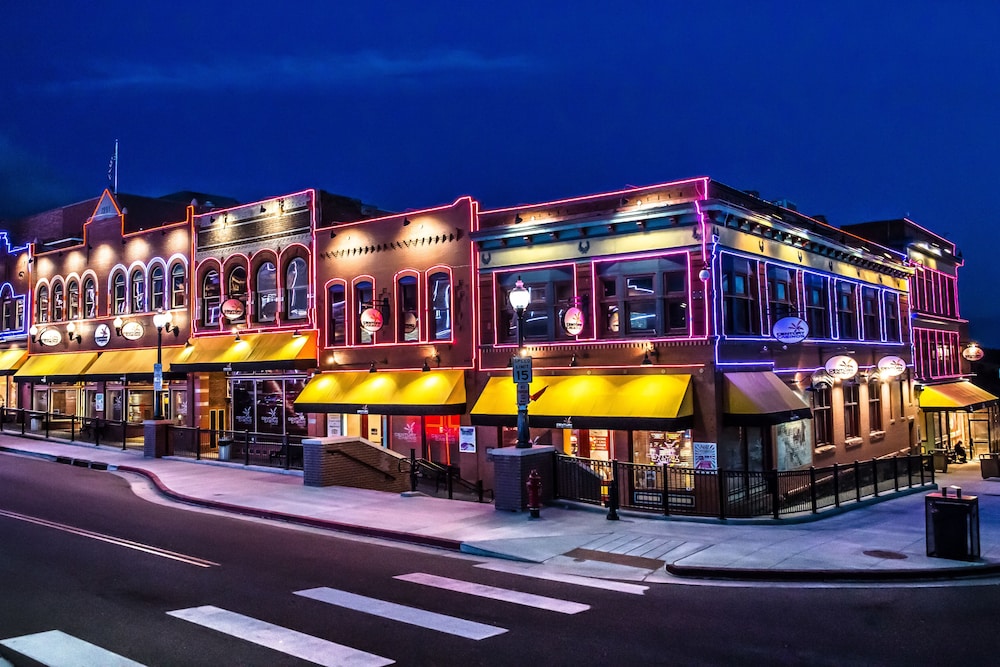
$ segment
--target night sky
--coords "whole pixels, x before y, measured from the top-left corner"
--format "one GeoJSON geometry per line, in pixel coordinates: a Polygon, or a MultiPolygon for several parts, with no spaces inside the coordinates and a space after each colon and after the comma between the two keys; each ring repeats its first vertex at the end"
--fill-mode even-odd
{"type": "Polygon", "coordinates": [[[0,220],[94,197],[108,184],[108,162],[119,139],[119,191],[154,196],[188,189],[250,200],[315,187],[397,211],[443,204],[468,193],[490,208],[706,175],[736,188],[757,190],[766,200],[790,199],[806,214],[823,214],[834,225],[905,215],[956,242],[967,260],[960,274],[963,313],[980,343],[1000,347],[1000,316],[992,306],[998,236],[991,199],[998,182],[1000,75],[1000,2],[927,1],[789,2],[436,2],[152,2],[107,0],[93,4],[43,0],[5,4],[0,49],[0,220]]]}

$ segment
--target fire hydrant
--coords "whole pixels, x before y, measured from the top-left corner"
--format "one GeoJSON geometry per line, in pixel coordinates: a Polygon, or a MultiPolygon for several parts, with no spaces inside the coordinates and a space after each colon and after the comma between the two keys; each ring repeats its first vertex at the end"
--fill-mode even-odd
{"type": "Polygon", "coordinates": [[[541,494],[542,484],[540,475],[537,470],[533,469],[529,474],[526,484],[527,494],[527,506],[530,514],[530,518],[540,518],[541,494]]]}

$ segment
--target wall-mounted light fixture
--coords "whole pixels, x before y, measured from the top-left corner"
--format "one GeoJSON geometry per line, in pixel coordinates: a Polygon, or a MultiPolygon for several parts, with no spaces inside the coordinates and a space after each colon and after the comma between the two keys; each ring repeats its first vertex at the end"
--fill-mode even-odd
{"type": "Polygon", "coordinates": [[[82,337],[77,330],[75,322],[71,321],[66,325],[66,329],[69,340],[74,341],[78,344],[82,342],[82,337]]]}
{"type": "Polygon", "coordinates": [[[375,361],[370,361],[369,373],[373,373],[377,372],[376,363],[375,361]]]}
{"type": "Polygon", "coordinates": [[[29,329],[29,334],[31,338],[32,342],[37,342],[37,338],[39,331],[37,325],[32,325],[29,329]]]}
{"type": "Polygon", "coordinates": [[[435,353],[428,357],[425,357],[423,361],[422,372],[429,372],[431,369],[429,365],[429,361],[433,359],[436,363],[437,367],[440,367],[441,363],[441,358],[440,354],[435,353]]]}
{"type": "Polygon", "coordinates": [[[113,326],[117,335],[120,336],[122,335],[122,329],[124,325],[124,319],[120,316],[116,316],[113,322],[113,326]]]}
{"type": "Polygon", "coordinates": [[[515,214],[515,218],[514,220],[515,224],[517,224],[523,222],[523,220],[519,214],[515,214]]]}
{"type": "Polygon", "coordinates": [[[411,223],[411,221],[407,218],[404,217],[402,224],[405,228],[405,226],[409,226],[411,223]]]}
{"type": "Polygon", "coordinates": [[[259,209],[259,212],[262,214],[266,213],[266,209],[264,205],[261,205],[259,209]]]}

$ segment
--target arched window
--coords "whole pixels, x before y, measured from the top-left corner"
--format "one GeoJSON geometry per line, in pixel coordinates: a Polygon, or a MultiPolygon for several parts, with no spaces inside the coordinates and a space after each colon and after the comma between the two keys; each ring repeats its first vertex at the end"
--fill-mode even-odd
{"type": "Polygon", "coordinates": [[[210,269],[205,275],[203,280],[201,293],[202,297],[202,324],[206,326],[219,325],[221,289],[219,272],[214,269],[210,269]]]}
{"type": "Polygon", "coordinates": [[[276,264],[270,262],[265,262],[257,269],[255,283],[256,305],[256,319],[260,322],[274,322],[276,318],[278,303],[276,264]]]}
{"type": "Polygon", "coordinates": [[[285,273],[285,293],[286,315],[289,320],[306,319],[308,312],[307,308],[308,302],[308,282],[306,261],[300,257],[296,257],[288,263],[285,273]]]}
{"type": "Polygon", "coordinates": [[[10,292],[4,291],[0,300],[0,312],[2,312],[2,328],[6,331],[14,330],[15,306],[14,301],[10,292]]]}
{"type": "Polygon", "coordinates": [[[53,286],[52,290],[53,312],[53,321],[57,322],[65,320],[65,303],[64,286],[62,282],[56,282],[53,286]]]}
{"type": "Polygon", "coordinates": [[[154,265],[150,271],[150,285],[151,311],[158,311],[165,308],[165,276],[163,267],[160,265],[154,265]]]}
{"type": "Polygon", "coordinates": [[[397,340],[405,342],[418,341],[420,337],[419,318],[418,285],[416,276],[407,275],[399,278],[397,285],[397,323],[398,329],[397,340]]]}
{"type": "Polygon", "coordinates": [[[186,293],[187,295],[186,276],[186,269],[182,262],[175,262],[170,269],[170,298],[171,308],[184,308],[187,304],[186,293]]]}
{"type": "Polygon", "coordinates": [[[340,283],[334,283],[328,289],[329,326],[328,324],[329,338],[329,345],[346,345],[346,289],[344,284],[340,283]]]}
{"type": "Polygon", "coordinates": [[[127,298],[126,277],[123,271],[118,271],[113,275],[112,286],[113,292],[112,297],[113,313],[118,315],[127,313],[128,303],[127,298]]]}
{"type": "Polygon", "coordinates": [[[97,288],[95,278],[89,277],[84,280],[84,317],[89,319],[97,317],[97,288]]]}
{"type": "Polygon", "coordinates": [[[36,322],[41,323],[45,323],[49,321],[49,288],[45,285],[38,286],[36,302],[36,322]]]}
{"type": "Polygon", "coordinates": [[[362,281],[355,284],[354,290],[356,342],[360,344],[371,344],[374,340],[374,333],[361,326],[363,315],[366,310],[374,307],[374,294],[373,283],[369,281],[362,281]]]}
{"type": "Polygon", "coordinates": [[[243,314],[228,321],[235,323],[246,322],[247,288],[247,272],[245,266],[235,266],[230,271],[227,280],[227,299],[234,299],[243,304],[243,314]]]}
{"type": "Polygon", "coordinates": [[[450,340],[452,336],[452,293],[449,273],[439,272],[431,275],[428,280],[428,302],[430,310],[430,314],[428,335],[431,340],[450,340]]]}
{"type": "Polygon", "coordinates": [[[137,268],[132,271],[130,279],[131,287],[131,312],[136,313],[146,312],[146,289],[144,272],[141,268],[137,268]]]}
{"type": "Polygon", "coordinates": [[[67,305],[68,319],[73,320],[79,319],[80,315],[80,282],[76,279],[72,279],[68,282],[67,291],[67,305]]]}

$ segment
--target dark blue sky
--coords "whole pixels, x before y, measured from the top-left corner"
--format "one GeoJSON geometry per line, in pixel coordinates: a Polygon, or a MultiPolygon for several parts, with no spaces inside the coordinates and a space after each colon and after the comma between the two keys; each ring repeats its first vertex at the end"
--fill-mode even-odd
{"type": "Polygon", "coordinates": [[[958,243],[967,261],[960,275],[964,312],[980,342],[1000,346],[1000,316],[983,296],[995,289],[997,232],[990,200],[998,180],[1000,76],[1000,2],[780,2],[419,2],[146,2],[110,0],[90,4],[43,0],[5,6],[0,53],[0,219],[97,196],[104,186],[115,139],[120,139],[119,191],[155,196],[189,188],[249,200],[313,186],[395,210],[442,204],[469,193],[491,208],[704,175],[772,199],[791,199],[807,214],[825,214],[833,225],[906,215],[958,243]]]}

